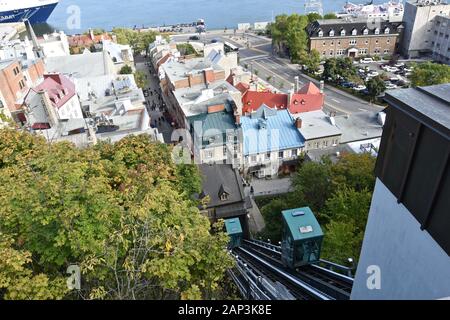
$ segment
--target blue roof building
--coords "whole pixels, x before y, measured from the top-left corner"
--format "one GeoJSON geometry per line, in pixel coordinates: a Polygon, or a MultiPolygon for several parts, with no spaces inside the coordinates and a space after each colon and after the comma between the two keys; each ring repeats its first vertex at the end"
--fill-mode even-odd
{"type": "Polygon", "coordinates": [[[274,152],[290,149],[300,149],[304,147],[305,140],[295,125],[295,121],[288,110],[275,110],[264,105],[249,116],[245,116],[241,118],[242,127],[244,139],[244,156],[274,152]]]}
{"type": "Polygon", "coordinates": [[[298,129],[301,122],[297,123],[291,115],[288,110],[280,110],[272,109],[265,105],[263,105],[249,116],[242,116],[241,123],[243,138],[243,145],[244,165],[246,173],[253,174],[259,178],[270,176],[276,176],[280,171],[288,173],[296,166],[299,155],[304,151],[305,139],[298,129]]]}

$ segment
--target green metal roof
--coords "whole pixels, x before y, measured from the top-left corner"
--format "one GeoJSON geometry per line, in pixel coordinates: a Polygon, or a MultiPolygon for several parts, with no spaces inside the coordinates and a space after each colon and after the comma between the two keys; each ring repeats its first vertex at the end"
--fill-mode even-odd
{"type": "Polygon", "coordinates": [[[321,228],[315,216],[309,207],[295,209],[282,211],[283,219],[287,224],[294,241],[307,239],[319,237],[323,237],[323,233],[321,228]]]}
{"type": "Polygon", "coordinates": [[[236,123],[235,125],[235,120],[231,112],[221,111],[222,112],[210,113],[211,114],[205,113],[195,116],[189,117],[188,120],[191,125],[198,121],[202,122],[202,127],[204,135],[209,130],[215,130],[210,132],[210,134],[215,135],[220,132],[221,133],[226,133],[230,130],[236,130],[237,128],[236,123]]]}
{"type": "Polygon", "coordinates": [[[239,218],[232,218],[234,219],[229,219],[225,220],[225,224],[227,233],[229,235],[241,234],[242,232],[242,230],[239,218]]]}

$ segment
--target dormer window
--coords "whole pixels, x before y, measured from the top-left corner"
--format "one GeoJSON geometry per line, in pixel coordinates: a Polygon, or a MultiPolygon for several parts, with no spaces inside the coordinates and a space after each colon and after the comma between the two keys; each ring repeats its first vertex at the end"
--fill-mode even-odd
{"type": "Polygon", "coordinates": [[[363,30],[363,34],[365,35],[368,35],[369,31],[368,28],[366,28],[363,30]]]}
{"type": "Polygon", "coordinates": [[[352,35],[355,36],[357,35],[357,30],[355,29],[352,30],[352,35]]]}
{"type": "Polygon", "coordinates": [[[335,35],[335,31],[334,30],[330,30],[329,32],[329,36],[332,37],[335,35]]]}
{"type": "Polygon", "coordinates": [[[344,30],[345,29],[341,30],[340,34],[342,35],[340,36],[345,36],[346,35],[346,31],[344,30]]]}
{"type": "Polygon", "coordinates": [[[319,37],[323,37],[323,31],[321,30],[319,30],[318,35],[319,37]]]}
{"type": "Polygon", "coordinates": [[[376,28],[374,33],[376,34],[374,35],[379,35],[380,33],[380,32],[379,28],[376,28]]]}
{"type": "Polygon", "coordinates": [[[218,195],[221,201],[227,201],[229,199],[230,193],[224,185],[222,184],[220,187],[218,195]]]}
{"type": "Polygon", "coordinates": [[[390,33],[390,29],[387,27],[384,31],[385,34],[389,34],[390,33]]]}

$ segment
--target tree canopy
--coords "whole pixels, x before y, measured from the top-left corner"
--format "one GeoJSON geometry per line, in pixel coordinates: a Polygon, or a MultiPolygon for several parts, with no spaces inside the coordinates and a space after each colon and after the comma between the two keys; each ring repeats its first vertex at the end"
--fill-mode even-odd
{"type": "Polygon", "coordinates": [[[93,147],[79,149],[69,143],[49,144],[42,138],[11,129],[1,129],[0,134],[0,200],[2,207],[0,214],[0,299],[50,299],[73,298],[96,299],[195,299],[216,297],[219,284],[232,261],[226,250],[228,238],[219,223],[212,234],[209,220],[201,215],[191,195],[199,190],[199,175],[195,166],[176,167],[172,160],[170,146],[153,142],[145,135],[128,137],[114,144],[102,142],[93,147]],[[82,274],[81,291],[69,292],[66,286],[66,267],[71,264],[79,264],[82,274]]]}
{"type": "Polygon", "coordinates": [[[411,77],[412,85],[415,86],[426,86],[442,84],[450,82],[450,66],[431,62],[427,62],[419,64],[415,64],[411,77]]]}
{"type": "Polygon", "coordinates": [[[325,233],[322,258],[338,263],[345,264],[348,258],[353,258],[356,262],[359,257],[361,247],[372,195],[375,183],[374,168],[376,159],[369,154],[344,154],[335,164],[326,158],[319,162],[306,162],[302,164],[292,180],[294,189],[292,193],[274,198],[267,203],[262,204],[261,211],[266,221],[266,229],[259,235],[265,239],[270,239],[275,242],[281,241],[281,211],[306,206],[310,207],[317,217],[325,233]]]}
{"type": "Polygon", "coordinates": [[[140,31],[124,28],[114,28],[112,32],[115,34],[118,43],[125,45],[130,45],[134,53],[138,54],[142,52],[147,52],[150,44],[154,42],[158,33],[153,31],[140,31]]]}

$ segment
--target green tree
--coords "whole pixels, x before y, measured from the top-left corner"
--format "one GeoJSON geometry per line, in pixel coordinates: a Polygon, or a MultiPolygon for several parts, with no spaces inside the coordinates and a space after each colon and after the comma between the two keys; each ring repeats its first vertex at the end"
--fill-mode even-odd
{"type": "Polygon", "coordinates": [[[232,262],[226,249],[228,238],[222,231],[223,224],[218,224],[211,234],[209,220],[200,214],[196,203],[190,197],[190,193],[197,190],[199,177],[189,176],[197,174],[192,168],[177,168],[171,159],[171,149],[166,145],[152,142],[146,135],[128,137],[114,144],[102,142],[94,147],[79,149],[69,143],[48,144],[41,138],[11,129],[2,129],[0,133],[0,180],[2,209],[0,213],[0,289],[0,298],[31,298],[154,299],[183,299],[216,298],[219,284],[232,262]],[[82,276],[80,296],[65,292],[62,285],[67,265],[77,263],[81,268],[82,276]],[[31,288],[24,288],[24,282],[31,282],[31,288]],[[191,189],[185,186],[192,182],[191,189]]]}
{"type": "Polygon", "coordinates": [[[412,86],[426,86],[442,84],[450,82],[450,66],[431,62],[426,62],[419,64],[414,64],[414,68],[411,76],[412,86]]]}
{"type": "Polygon", "coordinates": [[[135,54],[139,54],[143,52],[148,53],[149,45],[156,40],[157,33],[153,31],[140,31],[124,28],[114,28],[112,32],[116,35],[116,39],[119,44],[130,45],[132,49],[135,54]]]}
{"type": "Polygon", "coordinates": [[[183,44],[177,44],[177,48],[180,53],[182,56],[193,55],[197,53],[193,46],[191,44],[187,43],[183,44]]]}
{"type": "Polygon", "coordinates": [[[334,13],[328,13],[324,15],[323,18],[324,19],[337,19],[337,15],[334,13]]]}
{"type": "Polygon", "coordinates": [[[133,71],[131,67],[127,65],[124,66],[120,69],[119,74],[133,74],[133,71]]]}
{"type": "Polygon", "coordinates": [[[344,78],[351,81],[357,74],[356,70],[350,57],[346,57],[344,58],[331,58],[326,61],[324,67],[324,75],[323,73],[324,78],[328,80],[333,82],[337,82],[340,78],[344,78]]]}
{"type": "Polygon", "coordinates": [[[146,88],[148,84],[148,80],[145,73],[142,71],[136,71],[134,74],[135,81],[138,87],[142,89],[146,88]]]}
{"type": "Polygon", "coordinates": [[[307,13],[308,22],[311,23],[322,19],[322,16],[318,13],[313,12],[308,14],[307,13]]]}
{"type": "Polygon", "coordinates": [[[372,101],[386,90],[386,86],[384,82],[381,78],[382,77],[376,76],[378,77],[372,77],[366,84],[369,95],[371,98],[372,101]]]}
{"type": "Polygon", "coordinates": [[[356,154],[347,153],[342,155],[340,160],[336,164],[332,166],[332,185],[335,190],[342,186],[346,186],[354,189],[357,191],[368,190],[373,191],[375,184],[375,177],[374,172],[375,168],[376,158],[369,154],[370,153],[356,154]]]}
{"type": "Polygon", "coordinates": [[[300,55],[300,63],[306,66],[306,67],[310,72],[314,72],[318,70],[320,65],[321,59],[320,53],[315,49],[312,49],[310,53],[304,52],[300,55]]]}

